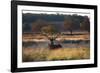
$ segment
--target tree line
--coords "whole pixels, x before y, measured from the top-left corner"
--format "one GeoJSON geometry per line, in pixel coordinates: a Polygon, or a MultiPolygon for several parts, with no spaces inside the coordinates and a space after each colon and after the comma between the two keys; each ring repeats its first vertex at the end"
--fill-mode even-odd
{"type": "MultiPolygon", "coordinates": [[[[62,31],[70,31],[72,35],[72,31],[77,30],[77,31],[87,31],[90,32],[90,21],[89,19],[88,16],[77,16],[77,15],[69,15],[69,16],[65,16],[63,21],[62,21],[64,23],[60,24],[61,26],[60,28],[59,25],[58,26],[56,26],[57,24],[52,23],[52,21],[49,21],[49,22],[42,19],[38,19],[38,20],[32,23],[32,30],[33,32],[38,32],[41,31],[42,28],[47,26],[48,27],[51,26],[54,27],[56,31],[58,30],[59,32],[62,32],[62,31]],[[59,31],[60,29],[62,29],[62,31],[59,31]],[[61,28],[61,27],[63,27],[61,28]]],[[[59,22],[59,21],[58,21],[59,22]]],[[[51,28],[51,27],[50,28],[51,28]]]]}

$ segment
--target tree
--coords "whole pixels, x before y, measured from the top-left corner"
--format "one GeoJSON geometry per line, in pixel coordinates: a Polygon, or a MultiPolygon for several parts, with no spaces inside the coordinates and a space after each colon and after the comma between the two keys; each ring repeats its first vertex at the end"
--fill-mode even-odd
{"type": "Polygon", "coordinates": [[[25,23],[23,25],[23,32],[29,32],[31,28],[30,25],[31,24],[25,23]]]}
{"type": "Polygon", "coordinates": [[[72,34],[73,26],[73,22],[71,18],[70,19],[66,18],[65,17],[64,24],[64,29],[70,31],[71,35],[72,34]]]}
{"type": "Polygon", "coordinates": [[[86,16],[85,16],[83,21],[84,22],[80,23],[80,28],[81,30],[85,30],[89,32],[90,32],[90,22],[88,17],[86,16]]]}
{"type": "Polygon", "coordinates": [[[41,19],[40,19],[36,20],[36,21],[32,23],[32,31],[35,32],[40,32],[42,27],[46,25],[47,23],[47,22],[41,19]]]}
{"type": "Polygon", "coordinates": [[[59,33],[57,29],[52,25],[48,25],[41,28],[41,32],[45,37],[46,35],[47,39],[49,39],[51,43],[49,44],[53,46],[54,44],[54,40],[56,40],[57,36],[58,38],[59,33]]]}

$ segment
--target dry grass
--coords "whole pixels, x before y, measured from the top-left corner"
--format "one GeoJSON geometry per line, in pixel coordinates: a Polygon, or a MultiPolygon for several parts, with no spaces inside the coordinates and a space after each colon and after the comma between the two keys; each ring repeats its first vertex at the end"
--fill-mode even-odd
{"type": "MultiPolygon", "coordinates": [[[[65,40],[90,40],[90,34],[85,34],[83,35],[59,35],[59,37],[55,40],[62,40],[60,41],[65,40]]],[[[45,36],[41,35],[23,35],[23,39],[22,37],[23,41],[27,42],[30,41],[34,41],[38,40],[39,42],[39,40],[46,41],[48,40],[45,36]]]]}
{"type": "Polygon", "coordinates": [[[90,49],[88,48],[83,48],[79,47],[81,48],[72,48],[74,49],[70,48],[63,48],[52,50],[45,48],[47,49],[40,48],[42,49],[37,49],[27,48],[23,48],[23,62],[36,61],[44,61],[59,60],[70,60],[85,59],[89,59],[90,57],[90,49]]]}

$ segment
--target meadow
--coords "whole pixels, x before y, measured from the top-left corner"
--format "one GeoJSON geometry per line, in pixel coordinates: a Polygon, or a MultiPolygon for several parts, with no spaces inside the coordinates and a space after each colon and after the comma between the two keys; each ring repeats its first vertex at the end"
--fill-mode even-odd
{"type": "Polygon", "coordinates": [[[23,62],[39,61],[47,61],[62,60],[74,60],[85,59],[89,59],[90,57],[90,49],[89,48],[85,48],[79,47],[81,48],[61,48],[52,50],[47,48],[34,49],[30,48],[24,48],[22,55],[23,57],[23,62]]]}
{"type": "Polygon", "coordinates": [[[86,42],[87,40],[90,41],[90,35],[85,33],[86,34],[78,35],[60,35],[59,38],[56,39],[56,41],[61,42],[59,43],[63,46],[61,48],[51,49],[49,47],[47,44],[49,44],[45,41],[48,41],[49,42],[48,38],[47,40],[45,36],[39,35],[35,35],[31,34],[33,35],[29,34],[31,35],[27,34],[29,35],[25,34],[23,36],[23,42],[27,44],[24,44],[22,50],[23,50],[22,53],[22,61],[25,62],[30,62],[34,61],[32,62],[37,61],[35,62],[40,61],[48,61],[63,60],[76,60],[85,59],[89,59],[90,57],[90,42],[86,42]],[[67,41],[73,41],[71,40],[77,41],[81,41],[80,43],[76,42],[72,42],[74,43],[70,42],[70,43],[67,41]],[[41,42],[45,42],[46,43],[41,43],[41,42]]]}

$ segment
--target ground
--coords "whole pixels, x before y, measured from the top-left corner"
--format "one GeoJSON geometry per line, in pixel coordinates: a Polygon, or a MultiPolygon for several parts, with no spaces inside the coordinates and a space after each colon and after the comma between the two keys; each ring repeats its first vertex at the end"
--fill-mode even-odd
{"type": "MultiPolygon", "coordinates": [[[[65,49],[65,47],[54,49],[50,50],[52,49],[46,48],[34,48],[30,47],[32,48],[27,47],[23,47],[23,52],[22,50],[23,54],[22,52],[22,58],[23,62],[39,61],[50,61],[54,60],[52,61],[57,60],[74,60],[85,59],[89,59],[90,57],[90,47],[86,47],[82,46],[78,43],[75,44],[76,47],[71,48],[67,47],[65,49]]],[[[55,39],[59,41],[70,40],[90,40],[90,38],[89,34],[85,34],[83,35],[67,35],[69,36],[63,35],[59,36],[59,38],[55,39]]],[[[30,42],[34,41],[37,42],[42,41],[40,42],[44,41],[48,41],[49,40],[45,38],[47,37],[40,35],[34,35],[30,34],[26,35],[27,34],[23,35],[23,42],[27,42],[32,41],[30,42]]],[[[71,43],[69,46],[73,46],[71,43]]]]}
{"type": "Polygon", "coordinates": [[[23,62],[36,61],[44,61],[59,60],[69,60],[84,59],[89,59],[90,57],[90,49],[88,48],[83,48],[79,47],[81,48],[72,48],[74,49],[70,48],[72,49],[68,48],[61,48],[52,50],[45,48],[47,49],[40,48],[42,49],[36,49],[28,48],[24,48],[23,53],[23,62]]]}

